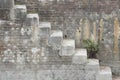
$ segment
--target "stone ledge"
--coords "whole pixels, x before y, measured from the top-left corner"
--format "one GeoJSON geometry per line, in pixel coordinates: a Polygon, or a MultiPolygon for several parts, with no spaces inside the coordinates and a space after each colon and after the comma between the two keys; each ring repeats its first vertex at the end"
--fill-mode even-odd
{"type": "Polygon", "coordinates": [[[14,63],[16,64],[12,63],[0,63],[1,67],[0,65],[0,72],[2,70],[6,71],[5,70],[9,71],[10,70],[33,70],[37,69],[42,70],[55,70],[53,69],[58,70],[79,70],[94,71],[98,71],[98,67],[91,66],[91,68],[85,68],[87,67],[85,66],[90,67],[85,64],[84,65],[78,64],[72,64],[72,63],[68,61],[64,62],[66,61],[58,61],[56,62],[47,62],[43,63],[45,62],[41,63],[43,62],[36,64],[30,63],[22,64],[14,63]]]}
{"type": "Polygon", "coordinates": [[[27,10],[26,5],[15,5],[15,9],[25,9],[26,11],[26,8],[27,10]]]}
{"type": "Polygon", "coordinates": [[[85,70],[92,70],[99,71],[100,67],[99,66],[99,60],[95,59],[88,59],[88,61],[85,67],[85,70]]]}
{"type": "Polygon", "coordinates": [[[96,77],[96,80],[112,80],[112,73],[110,67],[106,67],[102,66],[101,68],[100,66],[100,71],[98,73],[96,77]]]}
{"type": "Polygon", "coordinates": [[[39,27],[40,28],[50,28],[51,30],[51,23],[49,22],[40,22],[39,27]]]}
{"type": "Polygon", "coordinates": [[[39,26],[39,15],[36,13],[29,13],[28,15],[27,13],[26,21],[26,25],[29,26],[39,26]]]}
{"type": "Polygon", "coordinates": [[[41,38],[45,38],[48,39],[49,35],[50,37],[51,29],[51,24],[48,22],[40,22],[39,27],[38,25],[39,31],[39,35],[37,35],[41,38]]]}
{"type": "Polygon", "coordinates": [[[53,49],[57,50],[56,49],[58,50],[62,48],[61,47],[63,39],[63,32],[61,31],[55,30],[57,31],[53,30],[55,31],[51,31],[50,40],[49,38],[49,43],[53,48],[53,49]]]}
{"type": "Polygon", "coordinates": [[[27,18],[39,18],[39,15],[36,13],[29,13],[28,15],[27,13],[27,18]]]}
{"type": "Polygon", "coordinates": [[[86,49],[76,49],[75,52],[74,57],[73,55],[72,62],[75,64],[85,64],[87,61],[87,53],[86,49]]]}
{"type": "Polygon", "coordinates": [[[62,56],[72,56],[75,52],[75,40],[69,39],[64,39],[62,44],[61,49],[59,55],[62,56]]]}
{"type": "Polygon", "coordinates": [[[15,19],[18,20],[26,18],[27,10],[26,5],[15,5],[14,9],[15,11],[14,10],[15,15],[15,19]]]}

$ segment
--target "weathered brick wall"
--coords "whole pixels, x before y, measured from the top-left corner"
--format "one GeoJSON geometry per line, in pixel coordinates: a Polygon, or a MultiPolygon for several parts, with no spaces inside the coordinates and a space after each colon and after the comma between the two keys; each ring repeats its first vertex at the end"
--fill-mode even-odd
{"type": "MultiPolygon", "coordinates": [[[[93,24],[95,21],[96,25],[96,39],[98,39],[98,31],[100,24],[101,19],[103,19],[104,24],[103,25],[104,28],[102,40],[102,45],[100,49],[100,54],[99,59],[102,60],[114,60],[113,52],[114,42],[114,33],[113,35],[114,29],[114,20],[117,15],[118,19],[118,25],[120,20],[120,14],[119,16],[120,11],[119,9],[120,1],[118,0],[58,0],[53,0],[49,1],[45,0],[45,2],[44,2],[40,0],[39,1],[35,0],[23,1],[25,0],[15,0],[16,2],[14,3],[19,4],[25,4],[27,5],[28,13],[39,13],[40,21],[48,21],[52,23],[52,31],[53,29],[58,30],[62,30],[63,32],[64,38],[73,39],[75,39],[75,35],[77,28],[81,27],[82,28],[81,32],[82,32],[82,37],[84,37],[83,35],[83,31],[85,34],[86,30],[82,31],[85,26],[86,27],[90,26],[90,34],[88,35],[92,35],[91,33],[93,33],[93,24]],[[82,24],[79,23],[81,22],[82,24]]],[[[31,43],[31,41],[29,39],[29,36],[25,36],[21,36],[20,31],[21,29],[21,25],[18,26],[18,24],[10,25],[14,23],[8,23],[10,24],[0,27],[2,33],[3,31],[3,38],[0,38],[1,39],[3,40],[4,46],[4,47],[2,46],[4,52],[4,48],[9,49],[9,48],[14,52],[15,56],[17,52],[21,55],[21,52],[26,52],[26,55],[24,56],[27,56],[31,54],[30,51],[33,47],[35,47],[34,43],[31,43]],[[5,43],[5,40],[9,39],[7,38],[10,37],[10,41],[7,43],[5,43]],[[27,37],[28,39],[28,40],[23,40],[27,37]],[[9,37],[6,37],[7,36],[9,37]],[[23,42],[25,43],[22,43],[23,42]],[[26,43],[27,42],[29,43],[26,43]],[[28,44],[30,45],[27,45],[28,44]],[[15,45],[17,46],[14,46],[15,45]]],[[[26,27],[26,25],[22,26],[22,27],[26,27]]],[[[4,13],[0,15],[3,16],[4,13]]],[[[11,56],[14,57],[14,55],[11,56]]],[[[5,15],[6,17],[6,14],[5,15]]]]}
{"type": "MultiPolygon", "coordinates": [[[[98,29],[100,25],[100,19],[103,18],[104,26],[103,24],[104,28],[103,39],[104,45],[109,46],[108,50],[104,50],[102,47],[101,51],[102,49],[104,54],[105,51],[106,55],[105,57],[109,55],[110,56],[106,58],[102,57],[100,58],[112,60],[110,59],[114,57],[112,56],[113,50],[113,44],[115,43],[110,43],[114,41],[113,38],[114,37],[112,33],[115,31],[113,31],[114,27],[114,17],[117,16],[119,20],[120,18],[119,13],[120,13],[119,9],[119,5],[120,1],[118,0],[105,0],[107,1],[101,0],[64,0],[53,0],[49,1],[45,0],[46,1],[36,0],[28,0],[30,1],[24,0],[15,0],[15,3],[18,4],[25,4],[27,5],[27,9],[28,13],[32,12],[33,13],[37,12],[39,13],[40,21],[47,21],[51,22],[52,26],[52,29],[58,30],[62,30],[64,35],[64,39],[66,37],[71,39],[75,39],[75,36],[76,30],[78,27],[82,27],[82,28],[86,25],[84,25],[86,18],[89,20],[90,30],[92,34],[93,24],[95,21],[96,23],[96,31],[98,32],[98,29]],[[80,21],[83,21],[81,26],[80,21]],[[108,39],[109,37],[109,41],[108,39]]],[[[2,16],[2,18],[4,13],[2,13],[4,11],[0,11],[2,16]]],[[[21,19],[21,22],[24,22],[24,20],[22,21],[21,19]]],[[[98,39],[98,33],[97,34],[96,33],[98,39]]],[[[3,10],[5,10],[1,8],[3,7],[0,8],[3,10]]],[[[6,18],[6,13],[5,16],[6,18]]]]}
{"type": "Polygon", "coordinates": [[[41,3],[46,3],[44,4],[51,5],[52,3],[52,6],[59,4],[67,4],[62,7],[65,7],[69,5],[71,5],[71,7],[73,7],[77,8],[77,7],[88,11],[88,9],[91,9],[91,11],[95,11],[99,12],[103,11],[110,12],[115,9],[118,8],[119,8],[120,3],[119,5],[120,1],[118,0],[43,0],[45,1],[41,0],[29,0],[30,1],[24,0],[15,0],[18,4],[18,2],[21,3],[27,3],[36,4],[35,6],[36,6],[36,9],[37,7],[36,5],[39,4],[39,3],[36,3],[39,1],[41,3]]]}

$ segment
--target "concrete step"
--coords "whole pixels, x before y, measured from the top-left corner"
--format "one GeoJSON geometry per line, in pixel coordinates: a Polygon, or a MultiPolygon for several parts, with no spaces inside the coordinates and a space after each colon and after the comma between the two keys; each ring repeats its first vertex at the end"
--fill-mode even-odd
{"type": "Polygon", "coordinates": [[[109,67],[102,66],[101,65],[100,70],[97,75],[96,78],[96,80],[112,80],[112,75],[111,68],[109,67]]]}
{"type": "Polygon", "coordinates": [[[38,30],[39,34],[38,34],[41,46],[42,45],[48,45],[48,40],[50,36],[51,30],[51,23],[49,22],[40,22],[39,27],[38,25],[38,30]]]}
{"type": "Polygon", "coordinates": [[[62,56],[72,56],[75,52],[75,40],[69,39],[64,39],[62,43],[61,49],[59,55],[62,56]]]}
{"type": "Polygon", "coordinates": [[[15,19],[18,20],[26,18],[27,13],[27,9],[26,5],[15,5],[14,7],[15,19]]]}
{"type": "Polygon", "coordinates": [[[39,27],[39,35],[37,35],[41,38],[48,38],[50,36],[51,30],[51,23],[49,22],[40,22],[38,29],[39,27]]]}
{"type": "Polygon", "coordinates": [[[99,61],[98,59],[88,59],[88,60],[85,66],[85,70],[90,70],[93,71],[91,70],[98,72],[100,70],[99,61]]]}
{"type": "Polygon", "coordinates": [[[53,30],[55,31],[51,31],[50,40],[49,38],[49,43],[53,48],[55,50],[60,50],[61,48],[62,43],[63,39],[63,32],[59,30],[53,30]]]}
{"type": "Polygon", "coordinates": [[[77,49],[76,48],[75,53],[72,59],[72,63],[77,64],[85,64],[87,61],[87,53],[86,49],[77,49]]]}
{"type": "Polygon", "coordinates": [[[29,13],[28,15],[27,13],[26,21],[26,25],[29,26],[38,26],[39,24],[39,15],[36,13],[29,13]]]}

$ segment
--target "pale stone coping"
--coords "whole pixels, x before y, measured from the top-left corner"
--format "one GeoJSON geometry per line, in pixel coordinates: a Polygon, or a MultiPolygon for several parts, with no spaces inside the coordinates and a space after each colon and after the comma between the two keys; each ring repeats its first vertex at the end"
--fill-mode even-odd
{"type": "Polygon", "coordinates": [[[104,66],[100,67],[100,69],[97,75],[96,76],[96,80],[112,80],[112,73],[110,67],[107,67],[104,66]]]}
{"type": "Polygon", "coordinates": [[[61,49],[59,53],[60,56],[73,56],[73,55],[75,52],[75,40],[69,39],[64,39],[62,42],[61,49]]]}
{"type": "Polygon", "coordinates": [[[21,9],[27,9],[26,6],[27,5],[15,5],[15,9],[18,9],[16,8],[21,9]]]}
{"type": "Polygon", "coordinates": [[[98,71],[100,70],[99,61],[98,59],[88,59],[88,61],[85,67],[85,69],[89,69],[90,71],[90,69],[98,71]]]}
{"type": "Polygon", "coordinates": [[[100,72],[98,73],[105,75],[103,74],[108,74],[112,75],[111,70],[111,68],[110,67],[102,66],[100,68],[100,72]]]}
{"type": "Polygon", "coordinates": [[[40,28],[50,28],[51,30],[51,23],[49,22],[40,22],[39,27],[40,28]]]}
{"type": "Polygon", "coordinates": [[[97,59],[88,59],[88,61],[87,65],[99,65],[99,60],[97,59]]]}
{"type": "Polygon", "coordinates": [[[1,67],[0,65],[0,71],[5,70],[3,71],[7,70],[5,71],[14,70],[32,70],[36,69],[43,70],[80,70],[93,71],[97,71],[95,70],[94,69],[94,67],[92,67],[93,69],[86,69],[85,67],[85,63],[84,65],[80,64],[72,64],[71,62],[65,61],[67,62],[56,62],[52,63],[48,62],[42,62],[37,64],[31,63],[20,64],[18,63],[19,64],[15,63],[6,63],[8,62],[4,63],[0,63],[1,67]],[[19,67],[22,69],[17,68],[19,67]]]}
{"type": "Polygon", "coordinates": [[[75,56],[86,56],[87,58],[87,50],[85,49],[75,49],[75,56]]]}
{"type": "Polygon", "coordinates": [[[69,39],[64,39],[62,45],[63,46],[71,46],[75,47],[75,40],[69,39]]]}
{"type": "Polygon", "coordinates": [[[86,49],[77,49],[76,48],[75,53],[72,59],[72,63],[77,64],[83,64],[87,63],[87,53],[86,49]]]}
{"type": "Polygon", "coordinates": [[[27,13],[27,18],[39,18],[39,15],[36,13],[29,13],[28,15],[27,13]]]}
{"type": "Polygon", "coordinates": [[[61,49],[61,45],[63,40],[63,32],[59,30],[52,30],[50,36],[49,40],[49,44],[53,47],[54,50],[60,50],[61,49]]]}
{"type": "Polygon", "coordinates": [[[49,37],[59,37],[57,36],[62,37],[63,37],[63,32],[59,30],[55,30],[51,31],[51,36],[49,37]]]}

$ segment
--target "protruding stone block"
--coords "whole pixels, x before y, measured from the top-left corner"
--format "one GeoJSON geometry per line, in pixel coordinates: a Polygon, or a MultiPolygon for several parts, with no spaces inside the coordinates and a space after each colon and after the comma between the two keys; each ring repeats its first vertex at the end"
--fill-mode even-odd
{"type": "Polygon", "coordinates": [[[39,15],[36,13],[29,13],[31,14],[27,14],[26,25],[29,26],[38,26],[39,24],[39,15]]]}
{"type": "Polygon", "coordinates": [[[49,22],[40,22],[39,29],[39,34],[38,35],[40,39],[40,41],[43,45],[48,44],[48,38],[50,37],[51,29],[51,23],[49,22]]]}
{"type": "Polygon", "coordinates": [[[0,0],[0,8],[5,8],[9,9],[13,7],[14,5],[14,0],[0,0]]]}
{"type": "Polygon", "coordinates": [[[101,67],[99,72],[96,77],[96,80],[112,80],[112,76],[111,69],[108,67],[101,67]]]}
{"type": "Polygon", "coordinates": [[[26,17],[27,11],[26,5],[15,5],[15,17],[17,20],[22,19],[24,19],[26,17]]]}
{"type": "Polygon", "coordinates": [[[38,32],[40,32],[39,36],[42,38],[48,38],[50,35],[51,30],[51,26],[50,22],[41,22],[39,26],[40,31],[38,32]]]}
{"type": "Polygon", "coordinates": [[[72,56],[75,52],[75,40],[67,39],[65,39],[65,41],[64,39],[61,47],[61,50],[59,54],[61,56],[72,56]]]}
{"type": "Polygon", "coordinates": [[[61,49],[61,47],[63,39],[63,32],[61,31],[52,31],[51,36],[50,34],[49,44],[56,50],[57,49],[61,49]]]}
{"type": "Polygon", "coordinates": [[[37,46],[38,42],[38,31],[39,19],[39,15],[36,13],[29,13],[31,14],[27,14],[26,24],[29,28],[30,26],[31,33],[31,37],[32,35],[31,39],[37,46]]]}
{"type": "Polygon", "coordinates": [[[87,53],[86,49],[76,49],[75,52],[74,57],[73,55],[72,62],[75,64],[85,64],[87,61],[87,53]]]}
{"type": "Polygon", "coordinates": [[[99,60],[95,59],[88,59],[88,62],[85,67],[85,70],[90,70],[99,71],[99,60]]]}

